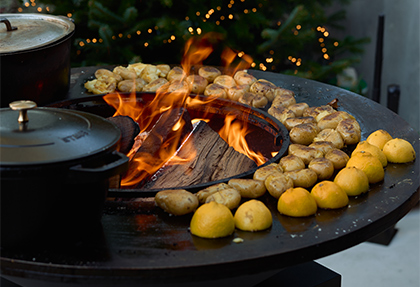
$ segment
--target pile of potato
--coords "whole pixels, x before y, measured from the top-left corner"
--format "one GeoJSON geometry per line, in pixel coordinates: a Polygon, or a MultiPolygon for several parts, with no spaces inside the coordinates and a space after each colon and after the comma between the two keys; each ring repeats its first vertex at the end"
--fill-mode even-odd
{"type": "Polygon", "coordinates": [[[225,75],[216,67],[206,66],[200,67],[197,74],[187,75],[185,71],[180,67],[171,67],[165,64],[157,65],[139,63],[131,64],[126,67],[120,66],[115,67],[112,71],[105,69],[98,69],[95,73],[95,79],[86,82],[84,85],[88,92],[95,94],[104,94],[118,91],[126,93],[129,92],[155,92],[159,93],[176,92],[199,94],[229,99],[258,108],[264,108],[280,94],[292,92],[281,88],[266,80],[256,78],[245,70],[237,71],[233,76],[225,75]]]}

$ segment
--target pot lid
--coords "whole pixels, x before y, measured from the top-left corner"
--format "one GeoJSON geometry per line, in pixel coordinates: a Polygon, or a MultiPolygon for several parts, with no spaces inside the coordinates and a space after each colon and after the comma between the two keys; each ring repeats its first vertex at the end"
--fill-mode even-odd
{"type": "Polygon", "coordinates": [[[18,13],[16,14],[0,14],[1,23],[0,24],[0,54],[4,54],[27,51],[46,46],[56,42],[74,32],[75,26],[73,22],[69,18],[62,16],[57,16],[42,14],[36,14],[18,13]]]}
{"type": "Polygon", "coordinates": [[[18,101],[10,104],[10,108],[0,108],[0,164],[10,166],[58,163],[82,159],[106,151],[115,150],[118,146],[121,134],[119,129],[112,123],[99,116],[84,112],[54,108],[36,108],[36,104],[31,101],[18,101]]]}

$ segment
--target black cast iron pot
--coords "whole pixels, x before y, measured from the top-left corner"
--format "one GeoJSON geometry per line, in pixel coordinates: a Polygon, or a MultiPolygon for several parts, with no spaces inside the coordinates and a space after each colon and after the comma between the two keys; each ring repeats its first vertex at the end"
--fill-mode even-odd
{"type": "Polygon", "coordinates": [[[61,100],[67,93],[70,82],[70,60],[71,40],[75,30],[75,24],[67,17],[39,14],[15,13],[17,14],[0,14],[0,84],[0,99],[1,107],[6,107],[11,101],[26,99],[34,101],[41,105],[61,100]]]}
{"type": "Polygon", "coordinates": [[[109,186],[109,179],[124,172],[128,167],[128,158],[118,151],[121,134],[120,130],[112,123],[101,117],[89,113],[52,108],[36,108],[36,104],[30,101],[19,101],[10,104],[11,108],[0,109],[0,167],[1,189],[1,246],[18,245],[28,242],[46,241],[54,239],[63,240],[63,233],[67,239],[82,234],[84,229],[99,222],[109,186]]]}

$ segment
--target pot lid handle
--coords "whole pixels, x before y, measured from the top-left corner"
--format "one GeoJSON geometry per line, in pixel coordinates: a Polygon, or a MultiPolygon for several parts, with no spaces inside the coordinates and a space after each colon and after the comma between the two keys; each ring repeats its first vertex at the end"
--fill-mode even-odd
{"type": "Polygon", "coordinates": [[[15,110],[19,111],[19,115],[18,120],[19,123],[25,123],[29,121],[27,114],[27,110],[36,108],[37,106],[37,104],[35,102],[27,100],[21,100],[19,101],[15,101],[9,104],[9,107],[13,110],[15,110]]]}
{"type": "Polygon", "coordinates": [[[1,17],[0,20],[0,22],[5,23],[6,27],[8,32],[11,31],[17,30],[18,28],[11,25],[9,20],[7,18],[3,17],[1,17]]]}

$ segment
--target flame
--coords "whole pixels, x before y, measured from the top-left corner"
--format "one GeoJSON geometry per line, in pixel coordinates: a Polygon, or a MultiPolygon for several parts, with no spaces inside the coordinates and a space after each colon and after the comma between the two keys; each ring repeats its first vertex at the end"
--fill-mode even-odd
{"type": "MultiPolygon", "coordinates": [[[[103,97],[106,102],[117,110],[114,115],[129,116],[139,124],[141,133],[150,132],[158,117],[168,117],[172,109],[179,107],[189,108],[197,105],[204,106],[215,99],[215,97],[198,97],[190,96],[189,91],[183,90],[175,90],[171,92],[159,90],[153,99],[146,103],[138,100],[135,91],[129,95],[115,93],[111,93],[103,97]]],[[[188,158],[183,158],[178,155],[178,150],[193,142],[182,138],[184,125],[186,124],[183,118],[179,116],[179,120],[171,128],[170,136],[166,139],[161,139],[160,147],[155,154],[135,150],[130,152],[130,168],[121,180],[121,187],[136,186],[144,180],[158,173],[160,169],[168,164],[182,164],[196,158],[195,149],[191,146],[187,147],[190,152],[188,158]]],[[[212,43],[216,40],[220,40],[221,36],[216,33],[209,33],[199,38],[190,38],[185,45],[184,56],[181,65],[187,78],[193,66],[200,65],[214,51],[212,43]]],[[[235,116],[226,116],[225,124],[219,134],[231,147],[253,159],[259,166],[267,160],[260,154],[249,149],[245,137],[248,133],[246,124],[235,121],[235,116]]],[[[252,59],[242,53],[238,53],[229,48],[225,48],[222,54],[222,58],[226,66],[232,68],[233,62],[241,58],[231,72],[250,67],[252,59]]],[[[192,119],[192,123],[201,120],[209,121],[204,111],[203,119],[192,119]]]]}
{"type": "Polygon", "coordinates": [[[247,127],[246,122],[241,122],[235,121],[236,117],[233,115],[227,115],[224,122],[225,124],[219,132],[219,134],[223,140],[224,140],[232,147],[237,151],[247,156],[256,162],[258,166],[263,164],[266,162],[266,158],[259,152],[257,153],[249,149],[246,139],[246,135],[251,131],[247,127]]]}

